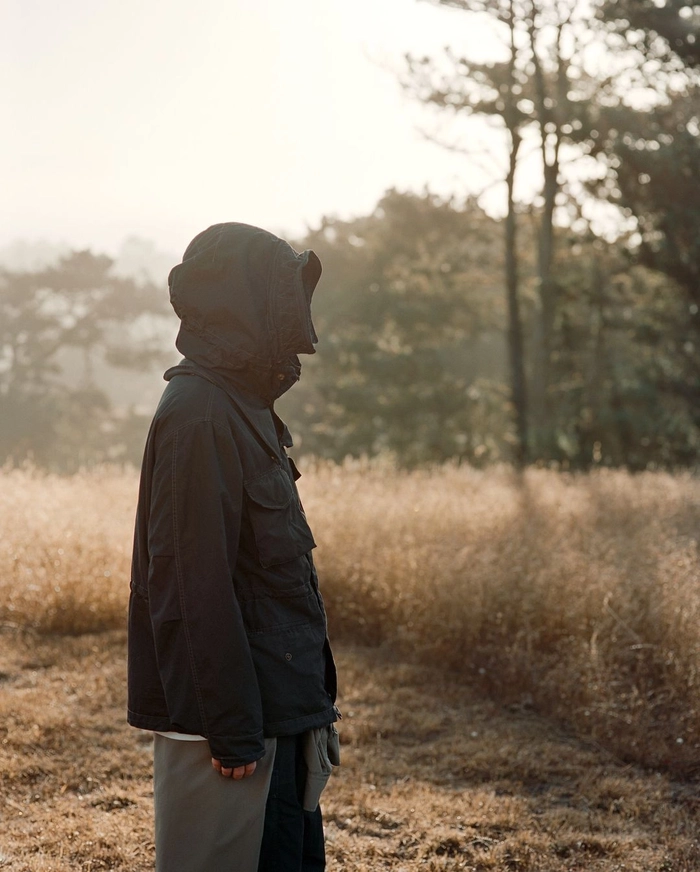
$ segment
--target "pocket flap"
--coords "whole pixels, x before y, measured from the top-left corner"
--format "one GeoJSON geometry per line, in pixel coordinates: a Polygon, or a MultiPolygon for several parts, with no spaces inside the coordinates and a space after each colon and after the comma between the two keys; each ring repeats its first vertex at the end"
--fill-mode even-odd
{"type": "Polygon", "coordinates": [[[263,508],[277,509],[286,507],[292,501],[294,494],[290,479],[280,467],[276,465],[273,469],[250,481],[244,482],[244,486],[247,494],[252,501],[263,508]]]}
{"type": "MultiPolygon", "coordinates": [[[[295,486],[290,477],[281,466],[277,466],[267,472],[243,483],[247,498],[247,511],[254,536],[261,565],[266,568],[284,563],[301,557],[316,546],[297,495],[295,486]]],[[[305,569],[305,578],[308,574],[308,565],[305,569]]]]}

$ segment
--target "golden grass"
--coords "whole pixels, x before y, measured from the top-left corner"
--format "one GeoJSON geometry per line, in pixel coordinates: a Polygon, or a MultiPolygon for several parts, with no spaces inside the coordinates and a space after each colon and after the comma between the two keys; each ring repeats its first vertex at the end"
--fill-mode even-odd
{"type": "Polygon", "coordinates": [[[700,482],[690,475],[642,474],[604,470],[590,475],[566,475],[534,468],[521,475],[505,468],[485,471],[448,467],[426,472],[401,473],[366,464],[350,464],[343,468],[321,465],[303,481],[305,505],[319,544],[318,565],[335,633],[370,644],[383,643],[481,684],[497,699],[535,708],[571,723],[581,735],[595,739],[624,759],[700,775],[700,576],[698,558],[700,527],[700,482]]]}
{"type": "Polygon", "coordinates": [[[3,470],[0,475],[0,622],[10,626],[26,627],[45,632],[76,634],[123,626],[129,585],[129,568],[137,483],[136,475],[107,467],[67,478],[30,469],[3,470]]]}
{"type": "MultiPolygon", "coordinates": [[[[696,872],[700,867],[697,787],[676,782],[671,776],[620,764],[594,746],[576,740],[533,713],[501,706],[436,668],[398,662],[383,649],[340,645],[336,648],[343,681],[341,737],[343,764],[333,777],[323,800],[330,872],[564,872],[696,872]]],[[[124,720],[125,632],[62,636],[5,628],[0,635],[0,869],[15,872],[146,872],[153,869],[151,745],[149,734],[128,727],[124,720]]]]}
{"type": "MultiPolygon", "coordinates": [[[[604,471],[580,477],[533,469],[520,476],[506,468],[479,472],[463,467],[404,473],[383,466],[354,463],[340,467],[321,464],[307,472],[299,485],[318,543],[317,560],[334,637],[365,644],[386,646],[403,657],[433,665],[523,711],[537,710],[572,725],[579,735],[592,739],[621,759],[669,769],[684,777],[700,773],[700,591],[697,554],[700,483],[690,475],[644,474],[604,471]]],[[[0,623],[9,628],[30,628],[41,633],[83,633],[123,626],[128,588],[128,567],[137,481],[134,474],[105,469],[65,479],[25,470],[5,471],[0,478],[0,623]]]]}

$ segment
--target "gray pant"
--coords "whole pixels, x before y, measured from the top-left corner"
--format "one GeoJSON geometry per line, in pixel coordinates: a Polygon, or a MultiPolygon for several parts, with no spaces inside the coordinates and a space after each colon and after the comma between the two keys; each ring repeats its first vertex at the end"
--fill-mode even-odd
{"type": "Polygon", "coordinates": [[[257,872],[267,798],[275,753],[276,739],[266,739],[266,755],[258,762],[254,775],[239,781],[224,777],[212,769],[209,745],[207,741],[183,741],[154,734],[154,795],[155,819],[156,872],[257,872]]]}

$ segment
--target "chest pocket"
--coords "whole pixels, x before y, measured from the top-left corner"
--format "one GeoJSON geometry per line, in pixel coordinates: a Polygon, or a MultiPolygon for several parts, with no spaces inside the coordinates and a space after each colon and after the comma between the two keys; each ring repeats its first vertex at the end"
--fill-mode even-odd
{"type": "Polygon", "coordinates": [[[243,483],[247,498],[247,506],[261,565],[266,568],[288,562],[305,554],[316,546],[291,480],[281,466],[275,466],[269,472],[243,483]]]}

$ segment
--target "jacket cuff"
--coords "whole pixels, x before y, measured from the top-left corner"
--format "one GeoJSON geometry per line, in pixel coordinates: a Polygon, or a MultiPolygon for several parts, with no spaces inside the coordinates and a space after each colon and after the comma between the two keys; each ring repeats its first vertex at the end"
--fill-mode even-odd
{"type": "Polygon", "coordinates": [[[226,768],[234,768],[258,761],[265,755],[265,743],[262,731],[254,735],[242,737],[222,736],[215,736],[211,735],[207,737],[212,757],[221,761],[222,766],[226,768]]]}

